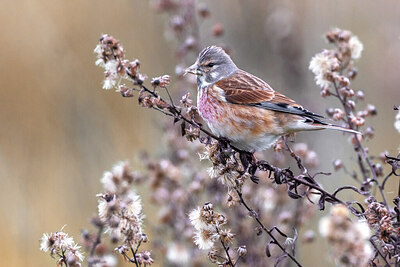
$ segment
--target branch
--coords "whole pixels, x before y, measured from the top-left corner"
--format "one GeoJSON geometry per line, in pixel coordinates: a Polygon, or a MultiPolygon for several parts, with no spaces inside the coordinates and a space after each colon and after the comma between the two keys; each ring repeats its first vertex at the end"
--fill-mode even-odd
{"type": "MultiPolygon", "coordinates": [[[[233,267],[236,265],[233,263],[229,254],[229,247],[226,246],[224,242],[223,242],[221,238],[219,238],[226,254],[228,262],[229,265],[233,267]]],[[[220,236],[219,230],[217,226],[216,228],[216,231],[219,236],[220,236]]]]}
{"type": "Polygon", "coordinates": [[[286,251],[282,244],[281,245],[277,239],[276,239],[272,233],[272,231],[277,227],[275,227],[270,230],[267,229],[260,220],[259,221],[258,214],[251,208],[250,208],[244,200],[241,192],[237,189],[236,188],[236,192],[237,192],[240,199],[241,204],[248,210],[251,215],[251,217],[253,217],[262,229],[270,236],[274,243],[274,244],[278,246],[284,254],[285,255],[289,257],[297,266],[301,267],[302,265],[298,262],[296,258],[286,251]]]}

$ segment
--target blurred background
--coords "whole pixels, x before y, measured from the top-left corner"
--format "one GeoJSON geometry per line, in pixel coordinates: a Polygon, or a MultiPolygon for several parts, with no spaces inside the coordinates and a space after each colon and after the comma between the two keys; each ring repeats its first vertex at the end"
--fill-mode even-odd
{"type": "MultiPolygon", "coordinates": [[[[163,115],[139,107],[134,99],[124,98],[111,91],[102,90],[103,70],[95,66],[94,50],[102,33],[108,33],[121,41],[129,58],[139,58],[142,63],[141,71],[150,77],[171,74],[173,89],[176,58],[174,54],[176,44],[167,31],[168,15],[158,13],[153,7],[155,2],[135,0],[97,1],[77,1],[3,0],[0,12],[1,29],[0,34],[0,83],[0,177],[1,185],[0,266],[55,266],[54,261],[38,249],[41,233],[58,231],[62,226],[79,242],[80,229],[88,227],[90,217],[96,213],[96,194],[101,191],[100,179],[103,172],[120,160],[137,161],[140,151],[145,150],[154,155],[160,154],[163,115]]],[[[202,0],[210,7],[211,17],[200,24],[200,48],[212,44],[225,44],[230,48],[232,57],[238,66],[268,81],[272,87],[314,111],[323,114],[326,108],[337,104],[333,101],[322,99],[308,67],[309,61],[314,54],[329,46],[324,42],[323,34],[333,27],[347,29],[356,34],[364,45],[364,51],[358,63],[359,73],[352,88],[364,90],[367,103],[375,104],[379,116],[368,120],[368,125],[374,125],[377,137],[368,143],[370,153],[375,155],[387,149],[392,156],[398,150],[400,137],[393,127],[394,117],[393,105],[400,105],[400,4],[397,0],[381,2],[372,0],[340,1],[276,1],[202,0]],[[224,35],[215,39],[211,28],[216,22],[224,26],[224,35]]],[[[320,170],[332,172],[332,161],[337,158],[354,159],[344,137],[336,132],[325,131],[298,135],[296,140],[305,142],[320,155],[320,170]]],[[[324,246],[320,242],[301,249],[299,258],[307,266],[331,265],[325,257],[314,258],[324,246]]],[[[340,183],[352,183],[342,172],[321,181],[327,189],[333,189],[340,183]]],[[[395,180],[387,188],[390,200],[396,194],[397,184],[395,180]]],[[[184,59],[188,65],[194,62],[197,54],[191,53],[184,59]]],[[[148,219],[152,219],[152,213],[146,213],[146,202],[144,210],[148,219]]]]}

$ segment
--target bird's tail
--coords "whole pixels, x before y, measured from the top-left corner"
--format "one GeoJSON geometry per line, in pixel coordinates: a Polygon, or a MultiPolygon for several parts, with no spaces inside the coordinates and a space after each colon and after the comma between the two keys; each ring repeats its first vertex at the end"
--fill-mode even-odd
{"type": "Polygon", "coordinates": [[[350,129],[343,127],[331,124],[322,124],[322,125],[318,123],[314,125],[325,129],[330,129],[346,132],[357,134],[361,134],[361,132],[351,129],[350,129]]]}

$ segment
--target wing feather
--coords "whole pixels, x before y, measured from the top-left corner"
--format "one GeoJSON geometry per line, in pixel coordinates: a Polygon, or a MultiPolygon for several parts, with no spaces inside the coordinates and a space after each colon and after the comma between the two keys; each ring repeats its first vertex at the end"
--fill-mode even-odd
{"type": "Polygon", "coordinates": [[[237,70],[234,74],[217,82],[216,86],[223,90],[226,101],[230,103],[253,106],[266,109],[293,114],[304,116],[320,122],[317,118],[323,118],[323,116],[318,115],[307,110],[293,100],[275,91],[265,82],[257,77],[242,70],[237,70]]]}
{"type": "Polygon", "coordinates": [[[227,78],[219,81],[215,84],[220,88],[223,89],[225,93],[225,97],[227,101],[232,103],[239,104],[254,104],[263,102],[280,103],[284,103],[290,105],[296,106],[300,106],[291,99],[279,93],[274,91],[267,83],[260,79],[242,70],[237,70],[234,74],[227,78]]]}

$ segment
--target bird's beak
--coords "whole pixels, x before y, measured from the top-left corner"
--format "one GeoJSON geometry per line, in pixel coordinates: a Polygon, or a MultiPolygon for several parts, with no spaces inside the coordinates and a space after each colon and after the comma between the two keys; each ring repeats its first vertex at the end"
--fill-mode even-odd
{"type": "Polygon", "coordinates": [[[199,71],[198,68],[197,63],[194,63],[194,64],[186,69],[185,70],[184,76],[185,75],[188,73],[194,74],[195,75],[199,75],[197,76],[201,75],[200,69],[199,71]]]}

